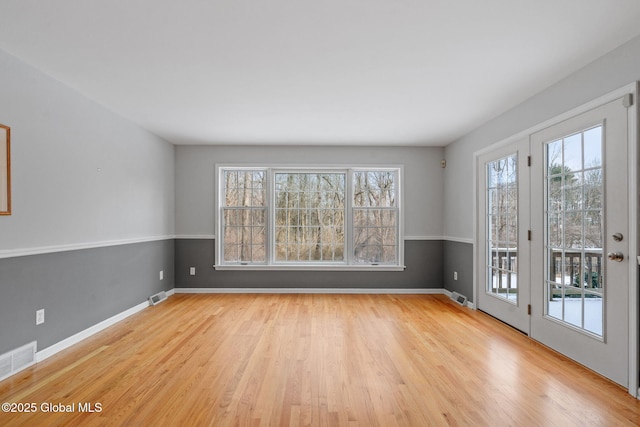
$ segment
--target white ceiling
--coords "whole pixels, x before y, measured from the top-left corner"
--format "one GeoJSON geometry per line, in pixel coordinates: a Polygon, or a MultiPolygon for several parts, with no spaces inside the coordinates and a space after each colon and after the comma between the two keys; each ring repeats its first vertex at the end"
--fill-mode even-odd
{"type": "Polygon", "coordinates": [[[154,133],[176,144],[255,144],[446,145],[490,119],[511,108],[640,33],[640,0],[137,0],[0,0],[0,48],[23,60],[154,133]]]}

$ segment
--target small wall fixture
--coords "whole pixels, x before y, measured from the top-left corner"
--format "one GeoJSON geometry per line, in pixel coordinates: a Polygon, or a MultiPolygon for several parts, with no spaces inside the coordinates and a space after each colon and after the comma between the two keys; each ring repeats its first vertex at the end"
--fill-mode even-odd
{"type": "Polygon", "coordinates": [[[452,292],[451,296],[450,297],[452,300],[463,306],[466,306],[467,302],[467,297],[458,293],[459,292],[452,292]]]}
{"type": "Polygon", "coordinates": [[[447,160],[443,159],[441,161],[441,167],[444,168],[446,167],[446,161],[447,160]]]}
{"type": "Polygon", "coordinates": [[[167,300],[167,295],[165,291],[162,291],[158,293],[149,297],[149,301],[150,305],[156,305],[163,301],[167,300]]]}

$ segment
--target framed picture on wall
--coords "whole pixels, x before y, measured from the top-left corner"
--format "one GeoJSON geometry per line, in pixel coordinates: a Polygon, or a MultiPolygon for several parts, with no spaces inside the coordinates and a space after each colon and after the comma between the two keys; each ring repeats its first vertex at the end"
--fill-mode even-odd
{"type": "Polygon", "coordinates": [[[11,176],[10,153],[10,127],[0,124],[0,215],[11,215],[11,176]]]}

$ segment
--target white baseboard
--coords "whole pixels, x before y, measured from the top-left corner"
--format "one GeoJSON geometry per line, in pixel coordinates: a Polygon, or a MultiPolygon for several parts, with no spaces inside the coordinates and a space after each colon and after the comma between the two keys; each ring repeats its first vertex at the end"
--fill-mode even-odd
{"type": "Polygon", "coordinates": [[[430,289],[408,289],[386,288],[382,289],[340,288],[174,288],[175,293],[194,294],[199,293],[203,294],[224,293],[261,294],[272,294],[276,293],[281,294],[442,294],[446,291],[442,288],[430,289]]]}
{"type": "MultiPolygon", "coordinates": [[[[126,318],[143,310],[149,306],[149,301],[144,301],[144,302],[113,316],[71,336],[59,342],[40,351],[36,352],[36,363],[40,362],[50,357],[59,352],[64,350],[101,331],[113,325],[126,318]]],[[[170,296],[174,294],[174,289],[166,291],[167,296],[170,296]]]]}

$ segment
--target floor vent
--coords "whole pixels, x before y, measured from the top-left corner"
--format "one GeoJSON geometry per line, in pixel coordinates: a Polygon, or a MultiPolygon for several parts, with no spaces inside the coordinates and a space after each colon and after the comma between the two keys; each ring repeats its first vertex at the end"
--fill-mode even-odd
{"type": "Polygon", "coordinates": [[[156,305],[163,301],[167,299],[167,295],[165,291],[162,291],[150,297],[149,298],[150,305],[156,305]]]}
{"type": "Polygon", "coordinates": [[[456,292],[452,292],[451,297],[451,299],[461,305],[466,306],[467,301],[467,297],[456,292]]]}
{"type": "Polygon", "coordinates": [[[34,341],[17,349],[11,351],[0,356],[0,381],[36,363],[36,356],[37,342],[34,341]]]}

